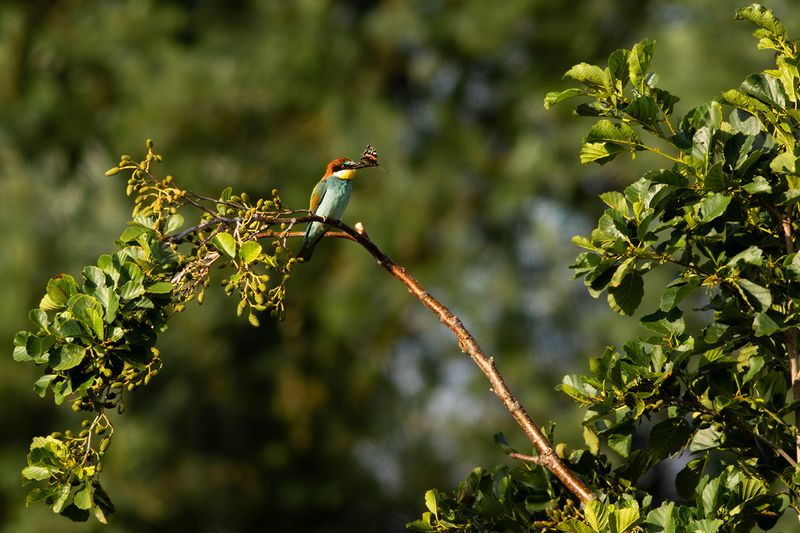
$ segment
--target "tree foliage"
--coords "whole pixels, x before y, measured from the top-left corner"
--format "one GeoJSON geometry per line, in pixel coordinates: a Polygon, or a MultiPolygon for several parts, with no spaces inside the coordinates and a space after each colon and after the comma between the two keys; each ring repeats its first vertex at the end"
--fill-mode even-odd
{"type": "Polygon", "coordinates": [[[411,525],[414,529],[436,531],[468,527],[478,530],[557,529],[563,531],[748,531],[757,526],[769,530],[788,507],[800,511],[800,485],[796,457],[798,365],[797,337],[798,257],[797,251],[799,183],[796,168],[800,94],[799,49],[772,12],[756,4],[736,12],[736,18],[755,24],[758,47],[775,51],[776,67],[747,77],[738,87],[676,119],[672,114],[678,98],[659,86],[657,76],[649,70],[655,44],[647,40],[611,54],[606,67],[580,63],[564,74],[580,86],[546,95],[545,107],[581,96],[591,100],[575,107],[575,115],[594,118],[580,152],[581,162],[605,164],[623,154],[651,153],[670,162],[670,166],[652,170],[627,187],[600,195],[607,207],[591,235],[574,237],[573,242],[584,249],[572,267],[594,298],[605,294],[611,310],[630,317],[643,301],[646,275],[659,268],[668,269],[673,279],[661,290],[656,309],[648,309],[639,321],[649,336],[630,340],[620,349],[610,348],[590,361],[589,374],[566,375],[559,388],[587,410],[582,424],[586,449],[561,452],[601,497],[581,509],[538,468],[512,467],[474,471],[453,495],[432,491],[426,499],[429,512],[411,525]],[[659,464],[679,457],[686,463],[674,479],[679,500],[657,503],[640,485],[641,477],[659,464]]]}
{"type": "Polygon", "coordinates": [[[18,332],[14,340],[14,360],[35,363],[45,370],[33,387],[42,398],[50,391],[57,406],[69,398],[75,411],[89,413],[79,434],[56,432],[33,440],[23,478],[30,482],[43,482],[28,494],[27,504],[43,501],[56,512],[77,520],[86,520],[91,513],[104,524],[114,507],[99,481],[103,456],[115,432],[106,412],[115,409],[122,414],[125,394],[147,385],[163,365],[155,341],[167,327],[168,319],[196,298],[201,304],[211,281],[212,267],[228,267],[231,273],[222,280],[226,293],[238,295],[237,315],[247,314],[250,324],[260,325],[256,313],[264,310],[277,317],[282,316],[285,287],[295,260],[286,248],[286,237],[279,234],[267,251],[258,241],[272,225],[293,223],[275,190],[271,199],[251,202],[246,194],[234,195],[229,187],[216,199],[202,197],[177,187],[170,175],[162,179],[153,174],[152,165],[162,159],[148,139],[146,159],[138,162],[127,156],[105,174],[129,173],[127,193],[135,196],[133,218],[118,240],[119,249],[114,255],[103,254],[94,265],[85,267],[80,283],[67,273],[50,279],[46,293],[29,317],[38,329],[18,332]],[[188,206],[201,213],[197,224],[183,231],[184,217],[178,210],[188,206]]]}

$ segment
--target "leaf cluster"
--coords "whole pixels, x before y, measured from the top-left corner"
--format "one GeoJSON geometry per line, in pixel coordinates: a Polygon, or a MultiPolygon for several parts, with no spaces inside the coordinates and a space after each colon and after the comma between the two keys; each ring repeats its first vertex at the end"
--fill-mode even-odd
{"type": "Polygon", "coordinates": [[[68,430],[33,439],[22,476],[25,481],[41,483],[29,493],[27,503],[43,502],[54,511],[75,520],[86,520],[92,514],[102,523],[114,508],[99,482],[103,456],[115,432],[107,413],[111,410],[123,413],[125,395],[148,383],[161,370],[162,360],[155,341],[167,328],[168,320],[193,300],[203,303],[213,267],[227,268],[231,273],[221,280],[227,294],[239,295],[238,315],[248,312],[249,323],[258,326],[256,312],[267,311],[278,317],[283,315],[285,287],[295,260],[286,247],[286,234],[294,222],[275,190],[271,199],[251,202],[246,194],[234,195],[228,188],[217,198],[206,198],[175,186],[172,177],[156,178],[152,166],[162,160],[148,139],[146,157],[139,162],[124,154],[118,165],[105,173],[109,176],[128,172],[127,194],[135,196],[132,220],[118,239],[118,251],[100,256],[95,264],[83,269],[80,282],[68,274],[60,274],[48,282],[45,296],[28,317],[37,329],[19,332],[14,339],[14,360],[39,365],[44,371],[33,387],[42,398],[50,391],[57,406],[70,399],[73,410],[89,414],[77,436],[68,430]],[[197,214],[197,224],[185,229],[183,212],[192,209],[197,214]],[[265,249],[259,240],[273,235],[271,249],[265,249]],[[269,228],[283,224],[278,233],[269,228]]]}
{"type": "MultiPolygon", "coordinates": [[[[736,12],[736,18],[755,23],[759,47],[775,51],[777,67],[747,77],[741,86],[687,112],[680,120],[673,115],[678,98],[658,85],[658,77],[650,71],[655,43],[647,40],[611,54],[605,67],[581,63],[564,74],[579,86],[546,95],[545,107],[579,97],[591,100],[574,108],[575,115],[594,119],[580,151],[580,162],[606,164],[622,154],[649,152],[670,165],[650,171],[623,190],[600,195],[607,207],[590,236],[574,236],[573,242],[584,249],[571,267],[594,298],[605,294],[609,307],[618,314],[632,316],[642,304],[647,274],[663,268],[673,279],[660,289],[657,308],[646,311],[639,321],[648,334],[590,360],[589,373],[566,376],[559,388],[587,410],[583,422],[586,450],[573,451],[571,468],[584,475],[601,497],[583,508],[581,515],[556,525],[562,531],[745,531],[772,527],[787,507],[800,508],[800,489],[795,452],[797,402],[790,391],[796,376],[798,311],[794,302],[800,294],[800,262],[796,249],[800,184],[796,164],[798,156],[800,85],[798,45],[769,10],[755,4],[736,12]],[[640,488],[642,476],[665,461],[679,456],[689,460],[675,479],[675,489],[686,505],[667,502],[654,509],[651,497],[640,488]]],[[[456,512],[437,518],[428,521],[445,530],[452,515],[461,527],[479,519],[456,512]]],[[[542,515],[522,502],[506,503],[502,513],[542,515]]],[[[555,505],[566,510],[568,504],[562,499],[555,505]]]]}

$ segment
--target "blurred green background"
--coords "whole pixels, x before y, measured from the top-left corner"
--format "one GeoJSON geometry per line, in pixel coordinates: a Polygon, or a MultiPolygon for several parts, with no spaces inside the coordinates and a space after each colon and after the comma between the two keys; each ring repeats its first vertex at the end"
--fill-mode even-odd
{"type": "MultiPolygon", "coordinates": [[[[500,430],[522,451],[530,447],[446,329],[357,246],[338,240],[323,240],[310,264],[297,268],[289,287],[287,320],[254,328],[235,316],[235,302],[218,291],[174,319],[160,343],[166,367],[152,385],[131,396],[125,416],[115,418],[117,434],[108,456],[103,482],[118,507],[110,526],[72,524],[43,507],[26,510],[19,474],[31,437],[75,426],[73,414],[32,393],[38,369],[11,361],[11,340],[41,296],[48,278],[62,272],[74,274],[114,247],[132,208],[123,179],[103,177],[122,152],[139,157],[149,136],[166,159],[158,170],[198,193],[214,196],[227,185],[256,197],[277,188],[286,204],[302,209],[327,160],[340,155],[357,157],[367,143],[377,147],[385,170],[360,173],[345,221],[363,221],[372,238],[460,317],[492,355],[535,421],[558,421],[556,438],[580,447],[579,410],[554,389],[563,374],[584,370],[588,358],[638,332],[635,322],[614,316],[603,301],[592,300],[567,268],[578,251],[568,241],[573,234],[588,232],[602,208],[596,194],[626,184],[657,161],[646,157],[601,167],[580,167],[576,153],[589,122],[570,119],[568,107],[543,110],[544,92],[565,87],[560,75],[580,60],[604,63],[610,52],[649,36],[657,41],[654,65],[663,86],[681,97],[681,114],[770,64],[770,54],[756,50],[747,25],[732,21],[736,1],[485,1],[161,0],[0,0],[0,274],[0,342],[7,356],[0,359],[0,530],[4,532],[101,531],[400,531],[424,510],[423,493],[430,487],[451,488],[475,465],[491,466],[504,460],[491,435],[500,430]]],[[[795,36],[800,32],[800,14],[786,1],[768,3],[795,36]]]]}

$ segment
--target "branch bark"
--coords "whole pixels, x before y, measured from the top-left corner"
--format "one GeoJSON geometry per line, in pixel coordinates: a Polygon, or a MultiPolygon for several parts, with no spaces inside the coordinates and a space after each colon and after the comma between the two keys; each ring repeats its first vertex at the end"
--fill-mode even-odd
{"type": "Polygon", "coordinates": [[[458,317],[422,287],[420,283],[403,267],[397,264],[384,253],[369,237],[360,222],[353,228],[341,222],[314,216],[302,218],[320,221],[338,230],[336,233],[330,232],[328,236],[348,238],[355,241],[363,247],[377,260],[378,264],[389,272],[409,289],[412,294],[435,315],[454,335],[462,352],[468,354],[490,381],[493,391],[514,418],[537,449],[539,455],[534,462],[548,469],[576,496],[584,503],[597,498],[592,492],[558,457],[549,441],[531,419],[521,404],[511,392],[497,369],[494,358],[486,354],[458,317]]]}

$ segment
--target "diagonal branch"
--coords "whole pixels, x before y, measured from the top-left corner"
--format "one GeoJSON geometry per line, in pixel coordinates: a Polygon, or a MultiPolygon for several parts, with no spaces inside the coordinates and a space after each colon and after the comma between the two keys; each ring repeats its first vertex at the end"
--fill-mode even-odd
{"type": "MultiPolygon", "coordinates": [[[[596,498],[589,488],[568,468],[561,462],[548,440],[531,419],[521,404],[512,394],[498,370],[493,356],[487,356],[472,335],[457,316],[424,289],[420,283],[403,267],[397,264],[384,253],[369,237],[360,222],[353,228],[341,222],[310,215],[308,220],[317,220],[339,230],[331,236],[348,238],[355,241],[363,247],[377,260],[378,264],[388,271],[408,288],[410,292],[438,318],[455,336],[462,351],[470,357],[490,381],[493,391],[524,431],[537,450],[539,455],[535,462],[545,467],[551,472],[574,494],[584,503],[596,498]]],[[[265,232],[261,237],[268,237],[273,232],[265,232]]]]}

